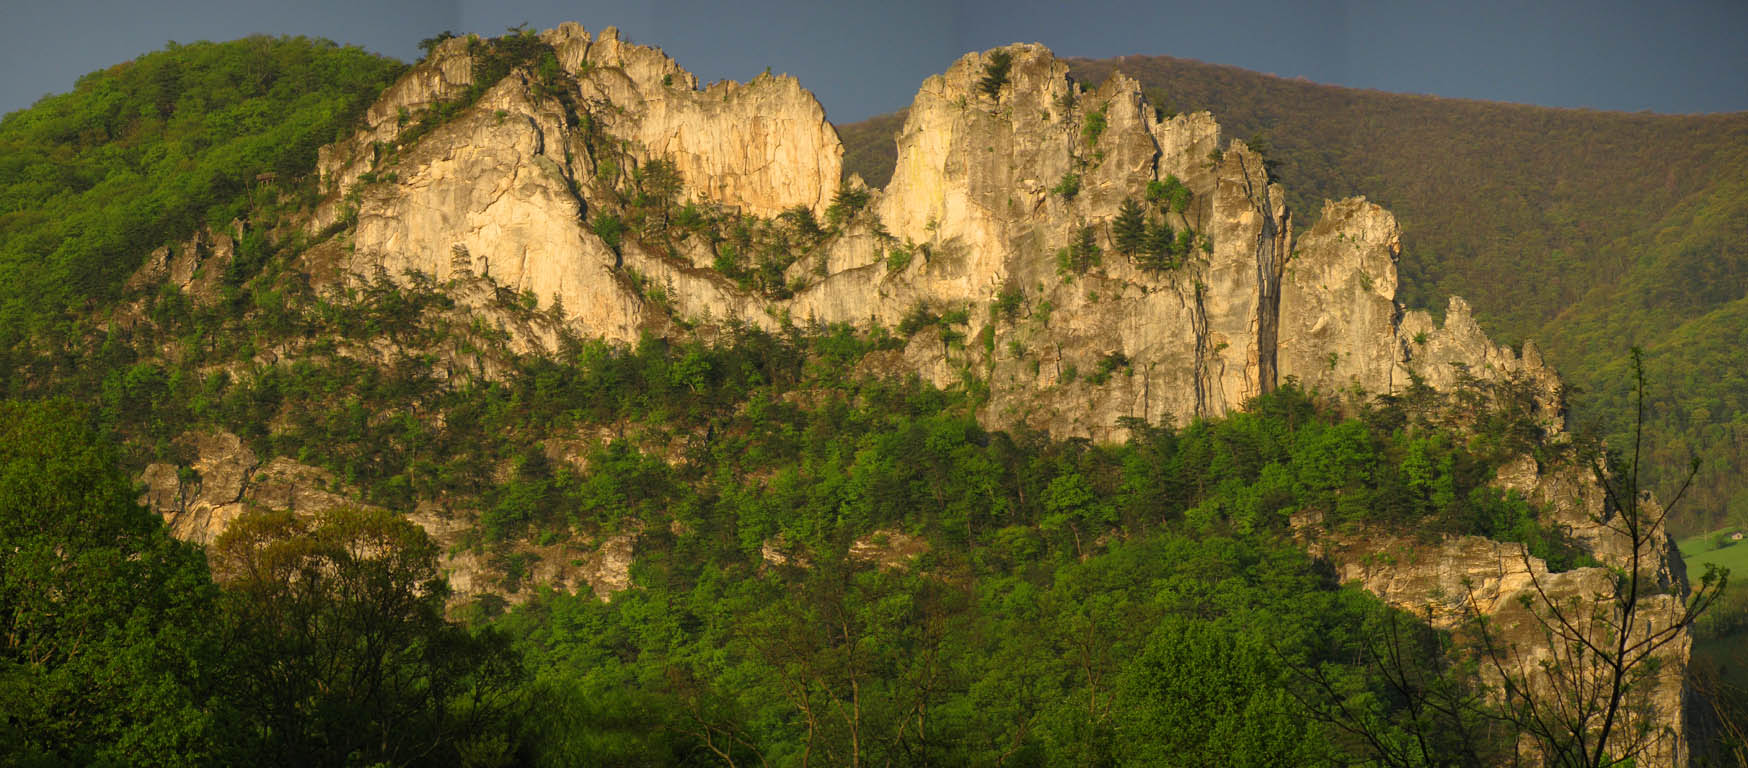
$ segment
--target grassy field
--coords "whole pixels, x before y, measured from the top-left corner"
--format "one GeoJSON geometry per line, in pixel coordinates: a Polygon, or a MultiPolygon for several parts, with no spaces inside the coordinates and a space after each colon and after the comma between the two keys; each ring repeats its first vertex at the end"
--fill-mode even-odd
{"type": "Polygon", "coordinates": [[[1734,575],[1748,575],[1748,538],[1738,542],[1730,542],[1727,538],[1723,540],[1724,546],[1715,548],[1712,538],[1716,533],[1696,536],[1678,541],[1680,550],[1686,562],[1691,579],[1703,574],[1706,563],[1714,563],[1730,569],[1734,575]]]}

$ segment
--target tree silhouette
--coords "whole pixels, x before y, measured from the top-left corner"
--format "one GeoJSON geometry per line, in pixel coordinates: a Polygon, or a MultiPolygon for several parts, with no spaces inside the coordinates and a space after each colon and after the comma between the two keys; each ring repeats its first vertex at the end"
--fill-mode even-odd
{"type": "Polygon", "coordinates": [[[988,62],[985,67],[985,74],[980,80],[977,87],[992,98],[999,97],[1000,89],[1006,84],[1012,61],[1012,54],[1005,49],[998,49],[990,52],[988,62]]]}
{"type": "Polygon", "coordinates": [[[244,738],[247,750],[265,765],[333,765],[348,764],[431,765],[458,764],[461,751],[476,749],[501,733],[510,690],[521,673],[506,644],[491,633],[475,635],[443,618],[448,589],[436,570],[437,546],[417,526],[388,511],[340,509],[305,518],[290,512],[255,512],[236,519],[210,550],[215,578],[226,588],[228,634],[241,654],[232,687],[237,705],[253,728],[244,738]]]}
{"type": "Polygon", "coordinates": [[[1133,256],[1144,251],[1146,243],[1146,222],[1142,208],[1133,198],[1125,198],[1120,205],[1118,213],[1112,223],[1112,234],[1115,250],[1124,255],[1133,256]]]}
{"type": "Polygon", "coordinates": [[[1502,764],[1514,755],[1548,767],[1598,768],[1675,760],[1683,748],[1659,716],[1655,694],[1677,671],[1666,667],[1668,655],[1723,592],[1729,572],[1711,565],[1693,590],[1681,595],[1684,583],[1660,583],[1655,555],[1670,543],[1663,523],[1686,495],[1692,472],[1664,508],[1657,505],[1640,486],[1645,384],[1640,351],[1632,350],[1637,423],[1629,457],[1610,463],[1597,456],[1589,468],[1604,491],[1604,511],[1594,522],[1618,537],[1615,566],[1551,574],[1522,547],[1519,551],[1529,586],[1491,615],[1483,612],[1471,586],[1458,632],[1448,637],[1392,623],[1369,648],[1371,677],[1382,694],[1403,703],[1393,717],[1369,707],[1354,685],[1315,669],[1295,669],[1313,692],[1307,699],[1315,715],[1351,738],[1353,750],[1384,766],[1478,766],[1502,764]]]}

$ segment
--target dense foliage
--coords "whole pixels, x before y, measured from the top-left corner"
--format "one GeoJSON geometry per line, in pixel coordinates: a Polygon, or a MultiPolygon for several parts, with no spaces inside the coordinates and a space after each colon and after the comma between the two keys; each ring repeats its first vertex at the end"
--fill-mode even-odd
{"type": "Polygon", "coordinates": [[[896,139],[907,115],[906,110],[873,117],[855,123],[839,124],[835,126],[844,145],[843,174],[846,180],[852,175],[860,176],[870,187],[883,188],[889,182],[896,164],[896,139]]]}
{"type": "MultiPolygon", "coordinates": [[[[1315,511],[1331,526],[1477,532],[1557,547],[1525,502],[1485,488],[1498,429],[1463,442],[1419,418],[1428,402],[1386,402],[1362,420],[1343,420],[1289,387],[1230,419],[1174,429],[1134,424],[1135,438],[1119,447],[983,431],[971,417],[972,396],[853,375],[858,362],[885,342],[838,328],[786,336],[743,330],[714,345],[647,342],[630,350],[575,342],[564,356],[524,356],[504,380],[445,384],[431,376],[431,352],[460,331],[440,288],[382,285],[285,320],[284,338],[397,338],[404,358],[372,364],[312,349],[298,366],[256,366],[234,382],[133,364],[114,373],[155,386],[105,385],[100,417],[138,446],[161,424],[223,426],[252,437],[264,455],[294,453],[364,487],[370,500],[400,509],[430,497],[481,510],[481,549],[513,560],[516,540],[638,531],[636,587],[610,602],[547,592],[495,622],[518,639],[535,678],[517,701],[534,702],[517,734],[442,742],[533,764],[712,764],[718,760],[1004,764],[1153,763],[1163,754],[1219,752],[1235,764],[1317,763],[1365,751],[1320,723],[1303,670],[1319,668],[1385,724],[1402,716],[1370,692],[1368,629],[1388,615],[1364,593],[1342,588],[1287,537],[1290,514],[1315,511]],[[559,467],[538,448],[546,440],[606,428],[619,436],[559,467]],[[880,551],[910,541],[895,562],[880,551]]],[[[398,649],[388,670],[414,677],[394,687],[422,706],[411,719],[370,701],[314,696],[326,668],[323,659],[356,646],[306,632],[330,601],[310,598],[307,557],[343,563],[348,528],[304,531],[311,523],[283,514],[238,522],[214,552],[215,570],[232,580],[237,648],[257,674],[230,711],[274,726],[232,747],[325,761],[353,753],[386,723],[439,740],[473,715],[430,705],[434,683],[474,680],[426,659],[403,635],[444,636],[428,606],[442,587],[428,587],[372,647],[398,649]]],[[[388,538],[416,567],[391,567],[389,583],[412,589],[429,578],[429,547],[408,531],[388,538]]],[[[444,663],[467,663],[469,643],[446,643],[444,663]]],[[[387,747],[374,755],[398,765],[418,762],[387,747]]],[[[274,339],[256,315],[229,320],[254,323],[258,342],[274,339]]],[[[216,346],[207,364],[246,351],[216,346]]],[[[527,589],[513,569],[506,587],[527,589]]]]}
{"type": "MultiPolygon", "coordinates": [[[[1308,666],[1342,679],[1356,706],[1376,706],[1367,677],[1368,627],[1386,615],[1364,592],[1344,589],[1284,536],[1287,513],[1309,508],[1354,525],[1419,522],[1429,531],[1534,525],[1531,508],[1480,488],[1487,468],[1433,429],[1409,428],[1396,407],[1359,422],[1334,418],[1291,389],[1256,404],[1253,412],[1180,430],[1142,427],[1126,447],[982,432],[968,416],[964,395],[844,377],[844,366],[866,349],[842,331],[801,345],[752,333],[724,354],[647,344],[637,350],[583,349],[572,363],[535,363],[545,376],[517,376],[505,400],[478,393],[446,403],[505,402],[491,424],[445,419],[443,429],[479,442],[502,430],[524,438],[543,426],[635,422],[715,434],[674,464],[648,453],[654,433],[612,442],[557,499],[576,493],[581,504],[534,505],[522,525],[570,536],[609,522],[641,528],[636,588],[611,602],[547,593],[497,622],[520,640],[535,678],[522,701],[537,701],[514,740],[488,742],[486,752],[538,764],[713,764],[718,758],[835,763],[1153,763],[1161,754],[1218,752],[1234,764],[1318,763],[1356,749],[1313,719],[1298,681],[1308,666]],[[898,538],[927,542],[895,568],[866,553],[898,538]]],[[[430,577],[430,546],[381,518],[348,518],[319,528],[286,514],[239,521],[214,550],[215,571],[229,580],[236,650],[254,673],[229,706],[279,740],[230,747],[328,761],[375,744],[375,728],[441,738],[450,720],[413,720],[347,695],[362,689],[319,684],[324,674],[356,674],[322,660],[360,647],[307,629],[357,614],[331,608],[308,558],[345,565],[362,529],[412,563],[380,559],[385,577],[355,577],[412,591],[430,577]]],[[[367,623],[364,648],[391,649],[405,701],[427,701],[429,685],[472,678],[421,666],[422,641],[449,631],[417,607],[390,624],[367,623]]],[[[314,457],[358,455],[369,436],[301,433],[333,448],[314,457]]],[[[383,412],[438,393],[381,391],[361,406],[383,412]]],[[[511,496],[540,476],[526,456],[498,491],[511,496]]],[[[393,764],[419,763],[393,749],[370,753],[393,764]]],[[[441,586],[405,594],[427,607],[441,586]]],[[[387,593],[365,606],[409,605],[387,593]]],[[[450,641],[444,659],[470,658],[450,641]]],[[[314,401],[292,400],[290,411],[321,407],[314,401]]]]}
{"type": "Polygon", "coordinates": [[[232,219],[247,215],[255,199],[298,189],[299,180],[313,168],[318,147],[338,138],[404,65],[357,49],[308,39],[255,37],[229,43],[177,45],[83,77],[73,92],[49,97],[0,121],[0,351],[16,346],[25,333],[58,322],[64,313],[117,297],[123,282],[153,248],[186,238],[204,224],[223,229],[232,219]]]}
{"type": "Polygon", "coordinates": [[[254,765],[447,765],[491,763],[509,750],[508,722],[521,669],[498,634],[474,634],[444,620],[447,587],[438,574],[438,549],[425,532],[397,514],[381,510],[336,509],[313,515],[259,511],[236,519],[208,550],[213,570],[225,588],[220,623],[233,669],[221,698],[241,725],[223,736],[254,765]]]}
{"type": "Polygon", "coordinates": [[[197,548],[172,540],[154,517],[136,505],[131,481],[120,470],[111,451],[66,403],[35,406],[0,402],[0,638],[0,756],[4,765],[190,764],[187,756],[210,748],[216,736],[213,718],[205,704],[215,682],[201,660],[216,653],[216,641],[202,632],[216,608],[203,557],[197,548]]]}
{"type": "Polygon", "coordinates": [[[171,539],[157,518],[134,502],[135,491],[106,438],[90,428],[88,415],[64,401],[45,403],[0,402],[0,661],[0,765],[36,767],[102,765],[457,765],[478,755],[507,752],[510,737],[502,721],[521,671],[498,634],[476,634],[442,620],[444,591],[435,576],[436,553],[422,531],[397,516],[336,510],[317,521],[245,516],[217,543],[213,558],[225,588],[216,588],[199,547],[171,539]]]}
{"type": "MultiPolygon", "coordinates": [[[[416,762],[397,742],[365,738],[390,723],[455,750],[540,764],[667,764],[762,758],[768,762],[1151,763],[1161,750],[1222,752],[1238,764],[1313,763],[1364,750],[1318,722],[1302,673],[1320,668],[1389,729],[1402,715],[1371,693],[1369,627],[1388,615],[1364,593],[1344,589],[1290,540],[1289,517],[1309,512],[1333,529],[1479,533],[1528,541],[1538,553],[1561,558],[1562,545],[1524,501],[1485,487],[1498,463],[1527,447],[1508,413],[1478,419],[1461,439],[1428,418],[1447,410],[1423,390],[1346,420],[1289,387],[1230,418],[1176,429],[1135,423],[1125,446],[984,431],[973,417],[978,395],[864,376],[859,366],[895,339],[839,327],[771,333],[730,327],[707,342],[647,340],[631,349],[569,339],[558,354],[508,354],[498,324],[540,321],[544,315],[507,292],[486,316],[458,308],[449,297],[462,288],[416,279],[318,295],[264,278],[283,273],[270,267],[229,300],[194,302],[173,289],[140,296],[144,324],[90,331],[79,346],[30,368],[28,391],[91,397],[100,423],[133,447],[133,459],[184,462],[179,434],[207,426],[233,430],[264,456],[288,455],[326,468],[373,503],[405,511],[423,499],[479,514],[471,547],[499,567],[504,591],[529,591],[530,541],[584,543],[618,531],[637,536],[636,588],[603,605],[590,596],[543,593],[495,622],[517,640],[535,677],[516,701],[538,701],[514,735],[493,728],[502,715],[477,714],[435,680],[474,686],[514,678],[467,642],[447,641],[438,660],[415,642],[387,668],[411,713],[333,694],[319,660],[358,646],[303,629],[330,610],[297,587],[312,554],[343,564],[346,550],[287,514],[237,524],[214,552],[215,571],[234,579],[236,650],[266,674],[230,688],[251,693],[229,710],[272,729],[244,731],[239,748],[325,761],[363,749],[398,765],[416,762]],[[280,349],[297,363],[269,363],[261,349],[280,349]],[[590,434],[581,451],[558,446],[590,434]],[[1217,689],[1219,707],[1194,697],[1217,689]]],[[[443,638],[448,632],[431,611],[434,585],[396,614],[401,628],[364,647],[401,649],[404,633],[443,638]]],[[[393,570],[402,586],[429,580],[429,567],[393,570]]],[[[431,554],[409,531],[392,550],[431,554]]],[[[1480,394],[1461,413],[1494,414],[1480,394]]],[[[497,616],[503,603],[484,599],[475,615],[497,616]]]]}
{"type": "MultiPolygon", "coordinates": [[[[135,504],[116,460],[73,407],[0,405],[0,434],[18,438],[4,457],[6,613],[11,643],[2,657],[10,690],[0,729],[11,756],[37,766],[86,763],[480,765],[702,765],[757,760],[766,764],[1154,764],[1171,755],[1218,754],[1229,765],[1323,764],[1366,751],[1317,718],[1331,694],[1397,730],[1406,726],[1370,667],[1377,622],[1398,621],[1361,590],[1337,588],[1331,574],[1278,534],[1242,528],[1228,513],[1254,503],[1174,454],[1307,431],[1310,445],[1364,437],[1360,422],[1331,422],[1295,393],[1263,403],[1247,423],[1208,423],[1182,436],[1156,429],[1121,449],[982,434],[940,393],[903,386],[829,418],[878,421],[899,431],[847,429],[863,448],[846,469],[779,452],[721,469],[728,476],[785,465],[766,488],[690,495],[669,526],[645,527],[636,587],[610,602],[549,592],[494,622],[519,640],[524,662],[507,659],[497,634],[468,634],[437,615],[446,589],[434,577],[435,550],[421,532],[390,512],[260,513],[239,519],[212,548],[215,591],[197,549],[173,541],[135,504]],[[1193,519],[1159,514],[1143,474],[1177,465],[1179,492],[1207,507],[1193,519]],[[787,486],[807,497],[841,496],[839,514],[770,517],[796,498],[757,499],[787,486]],[[910,528],[929,531],[920,557],[885,564],[865,552],[910,528]],[[1304,685],[1308,668],[1340,684],[1333,694],[1304,685]],[[1116,482],[1132,497],[1108,502],[1098,491],[1116,482]],[[119,527],[136,529],[133,538],[79,535],[119,527]],[[896,464],[897,451],[942,462],[896,464]],[[510,689],[525,669],[540,671],[518,693],[510,689]],[[878,526],[890,531],[852,542],[851,533],[878,526]],[[121,626],[80,617],[133,616],[121,626]],[[77,570],[48,576],[57,560],[77,570]]],[[[1308,458],[1307,486],[1361,491],[1364,481],[1308,458]]]]}
{"type": "Polygon", "coordinates": [[[1342,589],[1287,536],[1292,513],[1318,512],[1331,527],[1470,531],[1529,541],[1545,555],[1561,551],[1528,504],[1484,487],[1498,459],[1519,448],[1510,418],[1482,422],[1473,439],[1456,439],[1423,416],[1443,409],[1414,398],[1382,403],[1363,420],[1345,420],[1290,387],[1231,419],[1170,428],[1135,423],[1127,446],[985,432],[973,417],[978,395],[859,374],[868,356],[901,341],[885,331],[724,329],[687,341],[648,340],[630,349],[566,338],[557,354],[511,354],[502,347],[504,325],[551,321],[522,297],[502,290],[493,306],[468,311],[450,299],[469,287],[412,278],[314,294],[282,267],[294,243],[272,252],[258,276],[215,298],[157,289],[136,296],[139,323],[83,326],[64,349],[16,369],[14,386],[31,396],[72,395],[96,403],[95,420],[129,447],[126,461],[188,463],[184,433],[216,426],[244,436],[261,457],[290,456],[325,468],[372,503],[405,511],[424,499],[479,518],[471,547],[497,567],[508,593],[530,591],[528,540],[582,544],[617,531],[637,535],[636,586],[613,601],[543,592],[508,614],[495,599],[473,606],[517,640],[534,678],[515,696],[494,685],[516,677],[482,642],[457,635],[433,614],[429,545],[403,527],[378,537],[416,562],[361,581],[399,586],[366,605],[395,608],[393,624],[367,623],[358,637],[309,631],[359,615],[307,586],[348,560],[347,533],[388,523],[368,517],[325,529],[285,514],[238,522],[214,550],[214,568],[230,585],[208,614],[252,675],[231,678],[206,706],[246,724],[191,755],[272,754],[287,760],[513,760],[533,764],[771,762],[1151,763],[1161,750],[1222,752],[1239,764],[1312,763],[1363,750],[1314,720],[1300,676],[1309,664],[1343,681],[1339,692],[1392,728],[1402,715],[1369,691],[1367,628],[1388,614],[1364,593],[1342,589]],[[384,703],[331,679],[376,673],[400,698],[384,703]],[[868,551],[904,545],[895,568],[868,551]],[[419,755],[392,731],[440,747],[419,755]],[[516,702],[540,702],[514,718],[503,713],[516,702]],[[477,690],[500,707],[479,711],[477,690]],[[1219,707],[1195,697],[1217,689],[1219,707]]]}

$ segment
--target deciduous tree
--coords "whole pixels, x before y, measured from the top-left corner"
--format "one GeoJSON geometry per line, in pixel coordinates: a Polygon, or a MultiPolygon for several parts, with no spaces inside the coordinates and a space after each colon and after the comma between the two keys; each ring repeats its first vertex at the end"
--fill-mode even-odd
{"type": "Polygon", "coordinates": [[[472,633],[443,619],[448,589],[436,570],[437,547],[422,530],[392,512],[341,508],[307,518],[288,512],[256,512],[237,519],[218,540],[211,551],[215,575],[226,589],[228,633],[241,653],[233,693],[248,723],[252,743],[247,746],[264,765],[451,765],[505,756],[510,745],[500,720],[508,711],[510,689],[520,670],[496,635],[472,633]]]}
{"type": "Polygon", "coordinates": [[[218,655],[215,637],[206,631],[213,621],[213,591],[200,551],[170,538],[157,518],[138,505],[131,480],[122,473],[110,443],[87,427],[83,411],[68,402],[42,404],[0,403],[0,756],[0,764],[47,765],[132,764],[195,765],[211,754],[216,735],[208,672],[218,655]]]}

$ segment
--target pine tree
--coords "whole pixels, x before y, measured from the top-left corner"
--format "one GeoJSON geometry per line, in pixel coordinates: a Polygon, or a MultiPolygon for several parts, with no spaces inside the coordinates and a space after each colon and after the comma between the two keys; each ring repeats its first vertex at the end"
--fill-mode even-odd
{"type": "Polygon", "coordinates": [[[1118,213],[1112,224],[1112,233],[1115,249],[1120,253],[1132,256],[1143,251],[1146,238],[1146,223],[1141,205],[1132,198],[1124,198],[1118,213]]]}
{"type": "Polygon", "coordinates": [[[1073,260],[1076,271],[1083,274],[1093,266],[1099,266],[1101,251],[1096,241],[1093,228],[1089,226],[1082,226],[1072,244],[1073,260]]]}
{"type": "Polygon", "coordinates": [[[1175,264],[1172,254],[1176,235],[1168,223],[1162,221],[1156,226],[1147,226],[1140,264],[1144,269],[1157,270],[1171,269],[1175,264]]]}
{"type": "Polygon", "coordinates": [[[991,52],[985,68],[985,73],[979,83],[979,88],[993,99],[999,97],[1000,89],[1008,82],[1008,75],[1012,61],[1012,53],[1004,49],[999,49],[991,52]]]}

